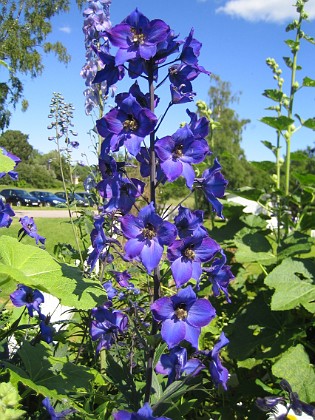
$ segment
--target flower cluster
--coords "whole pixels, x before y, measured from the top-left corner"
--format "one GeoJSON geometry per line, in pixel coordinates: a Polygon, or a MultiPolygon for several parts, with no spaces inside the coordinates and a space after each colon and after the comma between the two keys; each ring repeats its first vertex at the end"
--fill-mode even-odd
{"type": "MultiPolygon", "coordinates": [[[[12,169],[15,169],[18,164],[21,160],[20,158],[13,154],[7,151],[4,147],[0,147],[0,153],[2,154],[11,160],[14,165],[14,168],[12,169]]],[[[7,173],[10,177],[10,178],[16,181],[18,178],[18,174],[15,170],[9,170],[8,172],[4,171],[1,171],[0,174],[0,178],[3,178],[7,173]]]]}
{"type": "Polygon", "coordinates": [[[19,307],[25,306],[27,308],[29,316],[32,317],[34,316],[34,312],[37,312],[39,320],[40,335],[39,338],[47,343],[51,343],[53,340],[53,328],[49,325],[50,317],[44,315],[41,311],[40,305],[44,302],[44,296],[39,290],[31,288],[22,284],[18,284],[16,289],[10,296],[11,301],[14,306],[19,307]]]}
{"type": "Polygon", "coordinates": [[[112,0],[100,0],[98,1],[89,1],[87,8],[83,11],[84,19],[83,31],[85,37],[86,61],[80,73],[85,80],[85,84],[87,87],[84,92],[85,99],[85,110],[88,115],[92,112],[93,108],[98,106],[109,93],[109,87],[122,78],[124,72],[123,68],[115,69],[108,57],[108,46],[107,37],[103,35],[105,30],[108,30],[111,26],[109,18],[109,8],[112,0]],[[105,83],[101,84],[102,80],[102,71],[107,73],[112,83],[105,83]],[[95,78],[98,70],[100,74],[95,78]],[[104,69],[104,61],[107,65],[104,69]],[[118,74],[116,80],[116,72],[118,74]]]}
{"type": "MultiPolygon", "coordinates": [[[[96,188],[103,200],[99,216],[94,217],[94,228],[91,235],[93,250],[87,261],[92,271],[98,261],[102,264],[101,280],[110,254],[110,262],[118,256],[138,266],[153,281],[154,291],[153,302],[150,306],[154,328],[168,347],[168,353],[162,354],[156,366],[156,372],[168,376],[168,384],[180,379],[182,375],[196,375],[208,365],[215,386],[227,387],[228,371],[223,366],[218,352],[229,342],[223,332],[212,350],[199,350],[200,331],[214,319],[217,313],[207,297],[198,298],[200,283],[208,280],[212,285],[214,297],[218,297],[222,289],[229,303],[228,286],[233,276],[226,262],[226,257],[220,246],[209,234],[203,223],[204,213],[200,210],[192,211],[182,205],[174,208],[169,214],[176,213],[173,220],[159,215],[157,209],[156,191],[159,185],[183,177],[190,192],[200,188],[218,217],[223,218],[222,205],[218,199],[224,196],[227,183],[221,172],[221,167],[216,158],[212,160],[212,166],[196,178],[195,167],[213,155],[206,140],[209,133],[209,120],[187,109],[189,121],[183,124],[171,135],[158,138],[157,132],[170,107],[191,102],[195,96],[192,85],[193,80],[201,74],[209,74],[198,62],[201,47],[192,30],[184,40],[179,40],[172,29],[161,19],[148,20],[137,8],[119,24],[104,31],[101,36],[107,37],[108,45],[94,45],[92,49],[102,63],[93,80],[95,84],[105,83],[106,91],[125,76],[125,69],[131,79],[137,79],[127,92],[118,93],[115,98],[115,105],[104,115],[96,121],[96,129],[103,140],[100,148],[99,167],[102,179],[97,183],[96,188]],[[157,93],[159,87],[168,80],[170,84],[170,98],[164,114],[158,119],[155,110],[162,103],[157,93]],[[162,262],[167,268],[165,278],[173,291],[164,296],[160,295],[160,286],[164,280],[159,273],[162,262]],[[140,163],[141,180],[128,175],[128,160],[140,163]],[[169,67],[166,76],[159,81],[161,69],[167,66],[166,61],[171,54],[176,54],[169,67]],[[118,239],[109,239],[114,234],[121,237],[124,243],[123,254],[118,248],[118,239]],[[126,158],[123,162],[117,160],[124,150],[126,158]],[[149,178],[149,191],[145,188],[144,178],[149,178]],[[147,93],[142,86],[144,80],[148,87],[147,93]],[[116,47],[115,55],[111,54],[112,47],[116,47]]],[[[127,314],[131,308],[122,309],[124,294],[115,287],[112,281],[102,283],[109,297],[105,306],[93,309],[90,331],[93,341],[98,341],[97,351],[110,348],[128,328],[127,314]],[[121,304],[119,310],[113,309],[116,297],[121,304]]],[[[154,418],[149,404],[145,406],[136,413],[121,411],[115,414],[114,418],[154,418]]],[[[131,275],[126,271],[114,274],[117,285],[126,287],[131,275]]],[[[113,276],[113,270],[106,271],[113,276]]]]}

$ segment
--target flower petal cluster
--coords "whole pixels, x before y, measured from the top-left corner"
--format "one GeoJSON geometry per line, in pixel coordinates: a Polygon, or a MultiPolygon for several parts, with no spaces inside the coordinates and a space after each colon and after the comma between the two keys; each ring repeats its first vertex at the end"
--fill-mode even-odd
{"type": "Polygon", "coordinates": [[[220,198],[224,196],[226,185],[227,187],[228,181],[224,177],[220,171],[221,166],[216,158],[212,167],[204,171],[201,178],[196,179],[198,185],[197,186],[202,189],[206,198],[212,205],[214,209],[219,217],[223,218],[222,211],[223,206],[222,205],[217,198],[218,197],[220,198]]]}
{"type": "Polygon", "coordinates": [[[4,204],[0,198],[0,228],[4,227],[8,227],[7,228],[11,225],[12,221],[12,217],[16,215],[15,214],[11,207],[9,203],[4,204]]]}
{"type": "Polygon", "coordinates": [[[231,302],[228,292],[228,286],[231,281],[235,277],[231,271],[230,266],[226,265],[226,257],[223,251],[221,253],[221,258],[215,258],[211,266],[212,267],[204,267],[203,270],[206,274],[208,279],[212,284],[212,288],[214,296],[217,297],[220,295],[220,290],[225,294],[227,302],[231,302]]]}
{"type": "Polygon", "coordinates": [[[37,227],[34,221],[33,217],[23,216],[25,217],[20,218],[19,220],[22,226],[18,234],[22,236],[20,237],[23,238],[26,234],[31,237],[35,239],[37,245],[39,241],[40,243],[44,244],[46,240],[43,236],[39,235],[37,231],[37,227]]]}
{"type": "MultiPolygon", "coordinates": [[[[0,153],[1,153],[11,159],[14,163],[15,164],[14,168],[14,170],[20,161],[21,163],[21,159],[15,155],[10,152],[8,152],[5,148],[0,146],[0,153]]],[[[8,172],[0,172],[0,178],[4,177],[7,173],[9,175],[11,179],[16,180],[18,179],[18,174],[16,171],[12,170],[8,172]]]]}
{"type": "Polygon", "coordinates": [[[44,400],[43,398],[42,404],[45,408],[47,411],[49,415],[51,420],[64,419],[65,419],[65,417],[71,414],[76,412],[76,410],[74,409],[67,409],[60,412],[56,412],[51,403],[49,398],[47,396],[44,400]]]}
{"type": "Polygon", "coordinates": [[[194,236],[195,237],[204,237],[208,236],[207,230],[203,225],[204,211],[200,210],[191,211],[190,209],[180,206],[178,210],[178,215],[174,219],[175,225],[176,225],[179,237],[182,239],[194,236]]]}
{"type": "Polygon", "coordinates": [[[150,403],[144,403],[143,407],[139,409],[136,413],[123,410],[121,410],[115,413],[113,413],[114,420],[172,420],[166,417],[155,417],[154,418],[152,409],[149,404],[150,403]]]}
{"type": "Polygon", "coordinates": [[[34,311],[35,311],[39,314],[41,314],[40,304],[44,302],[44,296],[39,290],[31,288],[22,284],[18,284],[16,291],[9,295],[13,305],[17,307],[25,306],[28,310],[29,316],[33,317],[34,311]]]}
{"type": "Polygon", "coordinates": [[[156,141],[155,148],[156,153],[160,160],[161,168],[165,175],[168,181],[172,182],[182,175],[186,180],[187,187],[191,189],[195,179],[195,173],[191,165],[194,164],[201,163],[209,153],[209,149],[206,139],[197,138],[187,124],[185,126],[179,129],[171,136],[166,136],[156,141]]]}
{"type": "Polygon", "coordinates": [[[158,265],[162,257],[164,245],[169,245],[174,242],[177,235],[177,231],[174,225],[166,221],[156,214],[153,203],[150,204],[141,209],[137,217],[133,215],[129,214],[120,219],[122,232],[128,240],[125,246],[125,257],[128,259],[133,259],[138,257],[148,272],[149,273],[158,265]]]}
{"type": "Polygon", "coordinates": [[[147,135],[153,131],[157,121],[157,117],[147,108],[143,108],[132,94],[130,94],[119,101],[118,106],[109,111],[107,114],[96,122],[97,129],[100,135],[108,140],[110,144],[110,150],[114,152],[119,150],[119,149],[123,144],[131,155],[135,156],[139,153],[141,143],[147,135]]]}
{"type": "Polygon", "coordinates": [[[123,64],[127,61],[135,59],[139,59],[150,60],[157,52],[157,47],[159,43],[163,43],[167,39],[170,32],[170,28],[166,23],[159,19],[155,19],[151,21],[146,17],[136,8],[132,13],[125,18],[122,23],[115,26],[106,32],[109,39],[113,45],[119,48],[116,57],[115,62],[117,66],[123,64]]]}
{"type": "Polygon", "coordinates": [[[121,246],[117,240],[110,238],[108,238],[105,234],[103,226],[105,221],[103,216],[97,216],[94,220],[94,228],[91,233],[91,241],[93,249],[88,258],[87,263],[90,267],[90,271],[92,271],[96,264],[99,259],[104,257],[109,253],[108,246],[114,244],[121,246]]]}
{"type": "Polygon", "coordinates": [[[99,340],[97,347],[97,354],[102,348],[109,349],[115,341],[119,333],[123,333],[128,327],[128,319],[126,315],[122,312],[118,310],[111,310],[105,304],[103,307],[99,307],[92,309],[92,315],[93,319],[90,326],[90,334],[93,341],[99,340]]]}
{"type": "Polygon", "coordinates": [[[219,340],[214,346],[210,354],[211,358],[209,368],[211,376],[217,388],[221,384],[225,390],[227,389],[228,371],[222,364],[219,353],[220,350],[230,342],[226,337],[223,331],[220,336],[219,340]]]}
{"type": "Polygon", "coordinates": [[[185,288],[180,290],[176,295],[169,297],[163,297],[157,300],[151,305],[151,309],[154,319],[162,322],[161,332],[162,338],[167,344],[171,348],[177,345],[184,340],[190,342],[193,347],[198,348],[198,341],[201,330],[201,328],[209,324],[216,314],[215,310],[207,299],[197,299],[196,295],[190,285],[185,288]]]}
{"type": "Polygon", "coordinates": [[[155,369],[158,374],[168,375],[168,381],[167,386],[176,380],[179,380],[183,374],[191,374],[194,376],[198,374],[205,367],[199,359],[194,358],[187,360],[187,352],[186,348],[178,346],[172,348],[168,354],[163,354],[160,358],[156,365],[155,369]]]}
{"type": "Polygon", "coordinates": [[[111,212],[120,211],[123,215],[129,212],[134,204],[137,197],[141,196],[143,194],[145,183],[137,179],[133,178],[122,178],[119,174],[118,176],[114,176],[106,180],[101,181],[97,186],[100,195],[106,199],[106,203],[104,205],[104,212],[111,212]]]}
{"type": "Polygon", "coordinates": [[[175,281],[176,287],[180,287],[186,283],[192,278],[198,281],[202,273],[201,264],[211,260],[217,252],[221,249],[218,243],[208,236],[204,237],[192,236],[177,240],[168,248],[167,255],[168,259],[171,263],[171,269],[173,277],[175,281]]]}

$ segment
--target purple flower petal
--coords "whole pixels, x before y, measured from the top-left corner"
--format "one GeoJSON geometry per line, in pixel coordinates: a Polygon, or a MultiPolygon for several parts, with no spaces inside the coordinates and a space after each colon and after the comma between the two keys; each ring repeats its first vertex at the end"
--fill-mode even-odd
{"type": "Polygon", "coordinates": [[[166,319],[163,323],[162,325],[161,332],[162,339],[168,344],[169,348],[171,348],[178,344],[183,340],[185,339],[186,331],[186,324],[185,322],[172,319],[166,319]]]}
{"type": "Polygon", "coordinates": [[[157,267],[161,259],[163,252],[163,247],[157,242],[159,241],[152,239],[154,240],[148,240],[145,242],[142,250],[140,256],[143,264],[149,273],[155,268],[157,267]]]}
{"type": "Polygon", "coordinates": [[[154,302],[151,306],[151,309],[154,319],[158,321],[164,321],[169,318],[173,317],[174,313],[174,309],[172,300],[168,297],[162,297],[154,302]]]}
{"type": "Polygon", "coordinates": [[[132,259],[138,256],[142,251],[144,246],[144,242],[138,239],[129,239],[125,245],[125,248],[124,248],[126,255],[126,257],[132,259]]]}
{"type": "Polygon", "coordinates": [[[174,280],[177,288],[181,287],[184,284],[191,278],[192,274],[192,265],[191,261],[182,257],[181,257],[177,259],[171,264],[171,269],[174,280]]]}
{"type": "Polygon", "coordinates": [[[201,330],[201,329],[197,327],[193,327],[186,323],[186,328],[185,335],[184,339],[189,342],[190,342],[193,347],[197,349],[198,347],[198,343],[201,330]]]}
{"type": "Polygon", "coordinates": [[[141,234],[144,227],[142,220],[135,216],[130,214],[129,214],[127,215],[126,215],[120,219],[121,224],[121,228],[124,235],[127,239],[135,238],[141,234]]]}
{"type": "Polygon", "coordinates": [[[211,304],[207,299],[197,299],[195,303],[189,308],[187,319],[187,322],[193,326],[198,327],[202,327],[208,325],[213,318],[214,318],[216,314],[215,310],[211,304]]]}

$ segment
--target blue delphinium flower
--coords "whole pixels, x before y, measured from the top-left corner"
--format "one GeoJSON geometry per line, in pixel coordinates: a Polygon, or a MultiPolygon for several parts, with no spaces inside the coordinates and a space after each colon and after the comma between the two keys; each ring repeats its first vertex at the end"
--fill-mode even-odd
{"type": "Polygon", "coordinates": [[[227,302],[231,302],[228,292],[228,286],[231,281],[235,277],[231,271],[230,266],[226,265],[226,257],[223,251],[221,251],[221,258],[215,258],[211,266],[212,267],[204,267],[203,270],[205,272],[208,279],[212,284],[212,288],[214,296],[217,297],[220,295],[220,289],[225,294],[227,302]]]}
{"type": "Polygon", "coordinates": [[[197,299],[196,295],[190,285],[185,288],[180,290],[177,294],[171,297],[163,297],[157,300],[151,305],[151,309],[154,319],[162,322],[161,333],[162,338],[167,344],[171,348],[177,345],[183,340],[190,342],[194,348],[198,348],[198,341],[201,330],[201,327],[207,326],[215,316],[215,310],[207,299],[197,299]]]}
{"type": "Polygon", "coordinates": [[[43,405],[47,411],[49,415],[51,420],[64,419],[69,415],[76,412],[76,410],[74,409],[67,409],[57,413],[51,404],[50,400],[47,396],[42,402],[43,405]]]}
{"type": "Polygon", "coordinates": [[[44,302],[44,296],[39,290],[30,288],[30,287],[20,284],[19,284],[14,292],[10,294],[10,298],[14,306],[18,307],[25,306],[27,307],[29,315],[33,318],[33,311],[37,311],[39,315],[41,313],[40,304],[44,302]]]}
{"type": "Polygon", "coordinates": [[[11,225],[12,221],[12,217],[16,215],[15,214],[11,207],[9,203],[4,204],[0,198],[0,228],[4,227],[8,227],[7,228],[11,225]]]}
{"type": "Polygon", "coordinates": [[[227,383],[229,374],[228,371],[222,364],[219,353],[221,349],[229,343],[229,341],[226,337],[223,331],[220,336],[219,341],[216,343],[211,351],[206,350],[199,353],[206,355],[209,360],[209,368],[212,379],[217,388],[220,384],[226,391],[227,387],[227,383]]]}
{"type": "Polygon", "coordinates": [[[195,178],[195,173],[191,165],[194,164],[201,163],[209,152],[209,148],[205,139],[195,138],[187,123],[185,126],[179,129],[171,136],[167,136],[160,139],[155,143],[155,149],[160,161],[161,169],[165,174],[168,181],[172,182],[182,175],[186,180],[187,187],[191,189],[195,178]]]}
{"type": "Polygon", "coordinates": [[[94,220],[94,228],[91,233],[91,241],[93,249],[88,258],[87,263],[90,267],[90,271],[93,270],[98,260],[106,256],[109,251],[108,246],[114,244],[121,246],[117,240],[107,237],[105,234],[103,226],[104,224],[104,217],[100,216],[96,216],[94,220]]]}
{"type": "Polygon", "coordinates": [[[176,380],[179,380],[182,374],[191,374],[194,376],[198,374],[205,367],[199,359],[194,358],[187,360],[187,352],[186,348],[176,346],[170,350],[169,354],[163,354],[160,358],[156,365],[155,369],[158,374],[168,375],[168,379],[167,386],[176,380]]]}
{"type": "Polygon", "coordinates": [[[151,21],[136,9],[131,14],[126,17],[122,23],[115,26],[106,32],[109,39],[113,45],[119,47],[115,60],[116,66],[121,65],[130,60],[140,58],[145,60],[149,60],[157,53],[157,45],[167,39],[170,32],[169,26],[161,20],[155,19],[151,21]]]}
{"type": "Polygon", "coordinates": [[[18,234],[21,240],[25,235],[27,235],[35,239],[36,243],[40,242],[44,245],[46,238],[38,234],[37,229],[37,227],[34,221],[33,217],[23,216],[25,217],[20,218],[19,220],[22,226],[23,227],[19,230],[18,234]]]}
{"type": "Polygon", "coordinates": [[[114,420],[172,420],[166,417],[155,417],[153,416],[153,412],[149,404],[150,403],[145,403],[143,407],[139,409],[136,413],[123,410],[121,410],[115,413],[113,413],[114,420]]]}
{"type": "Polygon", "coordinates": [[[172,244],[176,237],[177,231],[174,225],[169,222],[163,220],[160,216],[156,214],[153,202],[141,209],[137,217],[133,215],[129,214],[120,219],[122,231],[124,235],[128,240],[125,246],[125,255],[129,260],[138,257],[149,273],[158,265],[162,257],[164,245],[168,245],[172,244]]]}
{"type": "Polygon", "coordinates": [[[196,237],[204,237],[208,236],[206,228],[202,224],[203,222],[204,212],[200,210],[191,211],[190,209],[180,206],[178,210],[178,215],[174,219],[175,224],[177,228],[178,234],[181,239],[193,236],[196,237]]]}
{"type": "Polygon", "coordinates": [[[132,94],[130,94],[120,101],[117,107],[112,109],[104,116],[96,122],[97,129],[100,135],[110,141],[110,147],[111,151],[118,151],[123,144],[134,157],[139,153],[141,144],[145,137],[153,131],[157,121],[157,117],[147,108],[143,108],[132,94]]]}
{"type": "Polygon", "coordinates": [[[42,314],[40,314],[40,325],[39,323],[40,331],[40,339],[44,341],[49,344],[53,341],[54,330],[51,325],[49,325],[50,320],[50,316],[46,316],[42,314]]]}
{"type": "Polygon", "coordinates": [[[219,244],[210,237],[200,237],[191,236],[183,239],[175,240],[172,245],[168,248],[167,255],[168,259],[171,263],[171,270],[177,288],[182,286],[192,278],[199,281],[202,271],[201,264],[211,260],[217,252],[221,249],[219,244]]]}
{"type": "Polygon", "coordinates": [[[202,43],[201,43],[193,37],[194,31],[192,28],[182,47],[182,51],[180,55],[180,60],[184,63],[188,65],[194,66],[198,64],[198,58],[200,54],[200,50],[202,46],[202,43]]]}
{"type": "Polygon", "coordinates": [[[131,209],[135,202],[136,198],[143,194],[145,183],[137,179],[133,178],[123,178],[119,174],[109,179],[104,182],[100,182],[97,186],[98,191],[103,198],[106,199],[106,203],[104,206],[104,212],[112,212],[119,211],[123,214],[128,213],[131,209]]]}
{"type": "Polygon", "coordinates": [[[218,197],[220,198],[224,196],[226,185],[227,187],[228,181],[224,177],[220,171],[221,166],[216,158],[214,164],[211,168],[204,171],[201,178],[196,179],[197,183],[197,187],[202,189],[206,198],[211,204],[219,217],[223,218],[222,211],[223,206],[222,205],[217,198],[218,197]]]}
{"type": "Polygon", "coordinates": [[[90,329],[90,333],[93,341],[99,340],[97,347],[97,354],[103,348],[108,349],[112,346],[119,333],[123,333],[127,329],[128,325],[128,320],[127,316],[118,310],[110,310],[108,306],[99,307],[92,309],[92,317],[94,318],[91,323],[90,329]]]}

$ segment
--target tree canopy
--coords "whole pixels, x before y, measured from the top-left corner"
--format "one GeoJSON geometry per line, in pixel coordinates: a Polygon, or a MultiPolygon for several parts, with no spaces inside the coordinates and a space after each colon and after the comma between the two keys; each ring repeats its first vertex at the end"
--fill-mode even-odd
{"type": "MultiPolygon", "coordinates": [[[[59,42],[52,43],[46,42],[47,36],[52,32],[52,26],[50,20],[55,15],[69,10],[69,0],[2,0],[0,8],[0,64],[3,73],[6,73],[6,78],[0,84],[0,129],[4,130],[9,124],[11,114],[10,107],[15,108],[17,104],[23,97],[23,84],[20,78],[23,75],[29,75],[35,77],[41,74],[44,68],[42,60],[43,53],[47,53],[54,52],[57,56],[58,60],[65,63],[69,62],[70,58],[64,46],[59,42]]],[[[27,101],[23,100],[22,105],[22,109],[27,109],[27,101]]]]}

